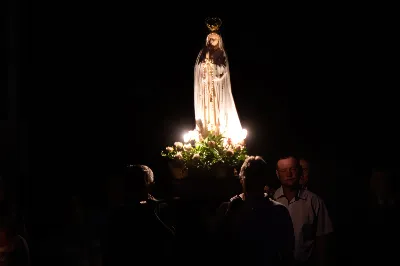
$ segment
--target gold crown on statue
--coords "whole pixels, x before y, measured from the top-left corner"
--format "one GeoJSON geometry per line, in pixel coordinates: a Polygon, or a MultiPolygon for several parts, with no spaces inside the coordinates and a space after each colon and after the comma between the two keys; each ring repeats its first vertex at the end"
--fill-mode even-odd
{"type": "Polygon", "coordinates": [[[219,18],[211,18],[209,17],[205,19],[205,23],[210,31],[213,32],[218,31],[218,30],[220,27],[222,23],[221,19],[219,18]]]}

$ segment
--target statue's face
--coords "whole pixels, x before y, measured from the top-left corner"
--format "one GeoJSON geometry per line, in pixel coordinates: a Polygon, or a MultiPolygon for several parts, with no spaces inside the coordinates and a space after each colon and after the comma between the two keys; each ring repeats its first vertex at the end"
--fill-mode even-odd
{"type": "Polygon", "coordinates": [[[219,35],[215,33],[212,33],[208,35],[208,44],[214,47],[218,46],[219,41],[220,37],[219,35]]]}

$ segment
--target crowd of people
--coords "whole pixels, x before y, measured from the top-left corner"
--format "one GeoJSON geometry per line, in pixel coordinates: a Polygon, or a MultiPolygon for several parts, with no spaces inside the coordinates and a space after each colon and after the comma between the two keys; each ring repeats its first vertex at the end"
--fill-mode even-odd
{"type": "MultiPolygon", "coordinates": [[[[332,265],[336,263],[337,242],[335,238],[336,229],[331,217],[331,213],[323,198],[309,189],[313,179],[310,162],[293,154],[285,154],[273,161],[267,161],[259,156],[248,156],[236,175],[220,179],[212,177],[195,177],[190,175],[180,180],[170,180],[171,190],[162,199],[157,195],[156,186],[158,178],[148,166],[138,164],[126,165],[112,172],[106,184],[107,191],[106,200],[88,204],[82,195],[70,195],[50,216],[54,219],[41,228],[40,240],[28,231],[32,227],[11,197],[4,178],[0,178],[0,266],[27,265],[133,265],[140,262],[152,265],[185,264],[221,264],[246,263],[266,265],[332,265]]],[[[365,222],[368,226],[369,245],[361,246],[365,253],[371,251],[381,255],[388,251],[383,241],[393,228],[396,214],[397,201],[394,186],[390,185],[390,174],[382,169],[374,169],[371,175],[370,194],[365,222]]]]}

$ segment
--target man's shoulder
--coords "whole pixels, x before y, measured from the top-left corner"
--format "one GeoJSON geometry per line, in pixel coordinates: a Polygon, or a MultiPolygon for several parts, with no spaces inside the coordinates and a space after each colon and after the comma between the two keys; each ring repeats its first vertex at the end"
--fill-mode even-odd
{"type": "Polygon", "coordinates": [[[242,196],[243,198],[242,194],[244,193],[236,195],[231,198],[230,199],[228,203],[233,201],[242,200],[243,199],[242,196]]]}
{"type": "Polygon", "coordinates": [[[315,193],[307,189],[307,190],[302,189],[300,192],[301,194],[302,195],[308,199],[309,200],[313,202],[323,202],[323,199],[315,193]]]}
{"type": "Polygon", "coordinates": [[[281,203],[273,199],[269,199],[269,200],[272,204],[273,207],[278,208],[282,208],[282,207],[286,209],[286,206],[285,206],[281,203]]]}
{"type": "Polygon", "coordinates": [[[270,200],[272,204],[271,205],[274,210],[279,213],[283,213],[285,215],[290,215],[288,210],[286,206],[283,204],[275,200],[271,199],[268,200],[270,200]]]}
{"type": "Polygon", "coordinates": [[[218,209],[220,213],[222,212],[224,213],[229,209],[233,207],[234,208],[241,202],[243,202],[242,197],[241,199],[240,195],[237,195],[233,197],[228,201],[224,202],[223,201],[220,205],[218,209]]]}
{"type": "Polygon", "coordinates": [[[226,207],[230,205],[235,205],[239,202],[243,202],[243,199],[240,194],[239,195],[233,196],[229,201],[223,202],[220,206],[226,207]]]}
{"type": "Polygon", "coordinates": [[[314,193],[308,190],[303,190],[302,193],[302,198],[306,200],[307,203],[305,203],[313,209],[313,210],[317,212],[322,209],[326,208],[325,202],[324,201],[321,197],[314,193]]]}

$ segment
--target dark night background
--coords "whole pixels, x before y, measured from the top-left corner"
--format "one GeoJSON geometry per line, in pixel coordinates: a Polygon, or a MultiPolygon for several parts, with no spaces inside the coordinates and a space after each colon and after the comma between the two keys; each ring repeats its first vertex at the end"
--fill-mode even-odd
{"type": "Polygon", "coordinates": [[[1,146],[2,171],[14,176],[24,204],[28,208],[34,208],[36,203],[45,198],[52,207],[56,203],[51,197],[73,191],[95,193],[103,173],[114,164],[130,162],[148,164],[160,177],[165,163],[159,153],[164,147],[182,139],[183,132],[194,128],[193,89],[193,67],[198,53],[204,43],[208,31],[204,23],[206,16],[219,16],[223,21],[221,33],[229,59],[233,94],[243,126],[248,129],[248,147],[251,154],[259,154],[271,158],[284,149],[292,149],[309,157],[319,172],[316,182],[320,184],[332,203],[343,190],[350,191],[367,180],[370,169],[382,162],[394,167],[398,103],[394,94],[397,89],[391,81],[393,75],[391,46],[394,36],[390,32],[393,18],[388,11],[372,7],[310,7],[238,6],[228,12],[220,6],[210,12],[207,4],[195,4],[190,8],[178,10],[179,5],[159,6],[155,3],[142,6],[109,3],[90,5],[71,5],[46,6],[49,11],[32,9],[32,5],[21,1],[9,1],[8,33],[9,77],[8,90],[1,89],[0,117],[2,121],[1,146]]]}

